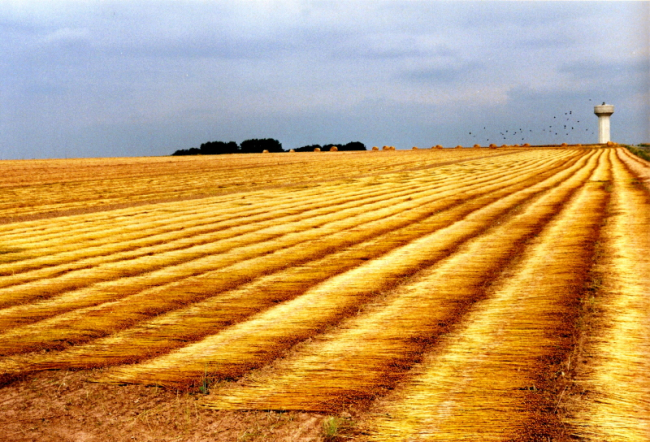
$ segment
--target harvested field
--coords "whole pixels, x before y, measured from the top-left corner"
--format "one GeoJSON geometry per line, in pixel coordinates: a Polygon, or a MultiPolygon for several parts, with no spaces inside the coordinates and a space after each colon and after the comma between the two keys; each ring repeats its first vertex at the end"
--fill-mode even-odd
{"type": "Polygon", "coordinates": [[[327,440],[326,434],[359,441],[428,440],[650,440],[650,213],[650,164],[619,147],[567,146],[539,148],[520,147],[353,152],[0,162],[0,420],[15,440],[327,440]]]}

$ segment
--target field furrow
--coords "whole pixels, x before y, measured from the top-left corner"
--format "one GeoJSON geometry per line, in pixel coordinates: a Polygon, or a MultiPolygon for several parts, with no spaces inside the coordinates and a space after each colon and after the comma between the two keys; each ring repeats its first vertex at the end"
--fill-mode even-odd
{"type": "Polygon", "coordinates": [[[476,304],[468,316],[449,334],[441,339],[407,383],[376,409],[367,427],[367,441],[404,440],[554,440],[559,436],[557,427],[548,424],[557,417],[551,410],[557,405],[557,392],[552,391],[552,378],[563,375],[558,369],[573,343],[571,336],[594,249],[594,243],[608,203],[609,193],[601,183],[610,177],[610,161],[602,161],[594,174],[525,251],[520,262],[509,274],[495,283],[489,298],[476,304]]]}
{"type": "MultiPolygon", "coordinates": [[[[294,194],[274,199],[275,207],[268,197],[252,193],[247,193],[234,199],[214,198],[205,198],[201,200],[200,205],[195,202],[171,203],[148,206],[141,206],[136,209],[124,209],[112,212],[109,227],[105,214],[99,215],[66,217],[65,222],[41,221],[29,229],[14,230],[3,233],[3,242],[23,252],[15,252],[3,257],[3,261],[11,260],[11,264],[0,265],[0,274],[6,275],[102,254],[100,247],[110,247],[104,254],[110,253],[113,247],[119,250],[130,242],[143,239],[146,246],[149,237],[167,233],[179,235],[201,232],[201,228],[221,223],[228,226],[228,222],[238,218],[258,220],[269,219],[293,208],[297,210],[306,204],[294,194]],[[270,214],[271,207],[278,209],[278,214],[270,214]],[[71,226],[74,226],[75,235],[71,237],[70,232],[71,226]],[[178,232],[179,225],[188,232],[178,232]],[[97,247],[98,253],[94,253],[93,247],[97,247]],[[85,245],[80,251],[79,243],[85,245]],[[143,230],[141,225],[146,225],[147,229],[143,230]]],[[[313,197],[319,195],[329,198],[337,197],[333,192],[311,191],[313,197]]],[[[305,197],[310,194],[302,191],[301,196],[305,197]]],[[[156,244],[154,237],[149,244],[156,244]]],[[[313,208],[318,207],[318,203],[314,203],[313,208]]]]}
{"type": "MultiPolygon", "coordinates": [[[[650,164],[622,147],[567,145],[478,149],[416,149],[405,151],[295,153],[148,158],[0,161],[0,422],[22,440],[65,436],[101,438],[93,428],[99,420],[126,428],[158,425],[186,402],[198,425],[209,427],[214,440],[357,440],[370,442],[442,440],[527,441],[650,441],[650,197],[650,164]]],[[[193,441],[200,432],[182,433],[193,441]]]]}
{"type": "Polygon", "coordinates": [[[621,161],[629,168],[631,173],[633,173],[635,182],[639,183],[646,188],[646,190],[650,191],[650,162],[644,160],[633,154],[626,149],[619,149],[619,156],[621,161]]]}
{"type": "MultiPolygon", "coordinates": [[[[520,204],[524,203],[538,192],[558,186],[575,173],[584,174],[595,167],[596,157],[592,156],[588,159],[589,166],[584,170],[584,160],[573,170],[568,170],[549,180],[539,188],[520,192],[489,205],[464,218],[448,220],[448,227],[421,238],[384,256],[329,280],[309,290],[302,296],[261,313],[247,321],[228,328],[218,334],[164,356],[136,366],[117,369],[102,379],[106,381],[146,383],[168,385],[185,385],[197,381],[205,374],[216,377],[228,377],[242,374],[251,368],[265,364],[292,345],[322,331],[326,325],[334,324],[357,311],[362,306],[378,294],[398,285],[402,280],[450,255],[466,241],[476,235],[481,235],[520,204]]],[[[549,205],[549,211],[557,210],[557,206],[549,205]]]]}
{"type": "MultiPolygon", "coordinates": [[[[577,156],[567,164],[563,163],[554,168],[542,169],[527,167],[519,172],[526,176],[495,179],[491,184],[463,189],[468,201],[456,206],[456,199],[441,198],[434,203],[398,213],[389,218],[366,224],[355,232],[346,232],[327,238],[327,242],[310,248],[311,252],[318,255],[321,248],[328,254],[314,261],[299,265],[291,265],[291,256],[285,259],[289,265],[279,272],[258,279],[237,289],[215,296],[186,308],[153,319],[86,346],[76,347],[58,355],[39,358],[39,363],[30,365],[30,369],[101,366],[134,361],[166,352],[207,335],[271,306],[296,297],[312,286],[378,257],[419,238],[447,226],[450,219],[461,218],[482,207],[514,193],[530,188],[543,179],[576,166],[577,156]],[[444,217],[439,213],[444,210],[444,217]]],[[[99,334],[103,331],[84,319],[64,325],[57,321],[54,332],[43,324],[35,326],[39,334],[28,337],[34,345],[41,345],[49,340],[77,341],[82,338],[99,334]]],[[[11,339],[12,345],[24,340],[29,333],[21,328],[11,339]]],[[[110,314],[122,321],[128,318],[128,312],[118,313],[113,305],[110,314]]],[[[196,298],[198,284],[190,284],[188,288],[196,298]]],[[[208,293],[214,294],[210,286],[208,293]]]]}
{"type": "Polygon", "coordinates": [[[601,243],[602,250],[599,264],[600,290],[589,301],[596,309],[593,331],[586,339],[584,355],[578,363],[575,395],[567,401],[569,423],[573,437],[592,441],[644,441],[650,439],[650,297],[650,236],[650,194],[621,160],[628,152],[618,148],[613,164],[612,203],[601,243]]]}
{"type": "Polygon", "coordinates": [[[427,201],[414,200],[402,202],[407,194],[410,199],[422,195],[430,198],[437,193],[437,185],[414,192],[405,185],[390,192],[390,196],[384,194],[363,200],[320,208],[256,223],[217,231],[202,238],[189,239],[190,245],[166,252],[154,253],[158,249],[168,247],[168,243],[154,246],[154,250],[138,258],[100,264],[92,268],[69,272],[57,278],[0,289],[1,305],[9,307],[35,299],[54,298],[37,305],[10,307],[0,311],[0,327],[11,327],[14,322],[11,318],[22,317],[24,324],[73,309],[110,301],[148,287],[168,283],[241,261],[317,238],[323,232],[351,227],[372,218],[381,218],[389,214],[381,211],[399,203],[402,210],[427,201]],[[27,313],[34,309],[48,313],[27,313]]]}
{"type": "MultiPolygon", "coordinates": [[[[239,236],[242,244],[246,244],[244,234],[254,238],[260,231],[282,224],[287,224],[326,214],[408,194],[411,198],[410,189],[380,189],[373,192],[355,192],[343,198],[332,195],[325,203],[310,192],[300,198],[299,202],[284,203],[281,199],[259,204],[255,215],[248,216],[246,212],[232,214],[222,221],[221,207],[214,208],[210,211],[204,211],[198,208],[199,214],[192,216],[202,221],[198,227],[193,227],[187,219],[175,220],[162,213],[153,220],[138,222],[139,232],[124,238],[115,236],[114,232],[102,232],[99,245],[84,243],[83,248],[77,243],[64,246],[60,254],[45,248],[49,255],[0,267],[0,271],[11,275],[2,279],[0,291],[0,306],[4,308],[36,298],[43,299],[64,291],[84,287],[99,281],[109,280],[111,271],[119,277],[133,276],[150,271],[150,267],[139,265],[137,259],[149,260],[148,256],[156,255],[162,256],[167,253],[195,248],[202,245],[210,245],[221,240],[230,240],[239,236]],[[112,263],[110,270],[105,268],[112,263]],[[207,221],[215,217],[212,223],[207,221]],[[30,285],[30,281],[38,281],[30,285]],[[163,231],[159,233],[160,225],[163,231]]],[[[199,251],[192,256],[182,255],[170,264],[181,262],[215,252],[206,252],[199,251]]]]}
{"type": "Polygon", "coordinates": [[[392,388],[402,375],[417,361],[424,350],[434,342],[465,314],[477,300],[483,299],[491,281],[497,277],[513,257],[518,256],[528,240],[536,235],[555,214],[557,209],[583,184],[592,169],[586,168],[543,196],[520,208],[519,213],[470,241],[460,250],[435,266],[422,272],[415,281],[404,284],[367,312],[343,324],[335,331],[315,340],[293,355],[253,382],[246,382],[208,401],[208,406],[223,409],[267,409],[325,411],[334,411],[346,403],[372,398],[384,388],[392,388]]]}
{"type": "MultiPolygon", "coordinates": [[[[525,166],[524,177],[513,178],[500,173],[491,187],[486,185],[481,177],[480,182],[453,190],[448,189],[417,200],[407,200],[392,206],[391,211],[386,213],[372,212],[364,214],[357,219],[352,219],[315,231],[308,232],[313,240],[308,248],[298,245],[281,250],[276,246],[272,254],[247,260],[201,277],[148,289],[139,294],[128,296],[118,303],[111,302],[104,306],[81,310],[0,335],[0,346],[5,354],[58,345],[65,341],[76,342],[96,337],[132,324],[149,316],[198,301],[256,277],[322,257],[340,248],[345,248],[393,230],[430,218],[427,222],[416,226],[414,231],[400,238],[402,243],[410,241],[416,236],[444,226],[448,221],[444,216],[436,218],[431,215],[459,204],[458,192],[465,196],[488,194],[487,198],[493,201],[499,198],[500,194],[488,195],[505,186],[517,184],[520,189],[528,186],[525,175],[541,178],[555,170],[540,171],[538,167],[525,166]],[[359,226],[358,222],[362,222],[363,228],[350,228],[359,226]],[[346,229],[340,230],[342,224],[346,229]]],[[[471,201],[451,216],[459,216],[476,208],[476,202],[471,201]]],[[[394,247],[396,243],[388,242],[380,247],[380,253],[385,253],[388,247],[394,247]]],[[[71,303],[79,302],[74,296],[70,298],[71,303]]],[[[26,307],[34,309],[46,303],[26,307]]],[[[226,256],[232,258],[232,253],[226,256]]]]}
{"type": "Polygon", "coordinates": [[[98,164],[89,164],[98,160],[77,160],[61,161],[61,172],[55,171],[43,182],[36,161],[24,167],[15,162],[3,162],[3,169],[22,168],[23,182],[6,189],[0,197],[0,222],[18,222],[36,218],[46,218],[91,211],[113,210],[117,206],[151,202],[158,203],[171,200],[252,190],[307,182],[328,181],[373,174],[390,173],[402,170],[409,171],[447,162],[471,160],[475,158],[494,157],[516,153],[466,149],[458,152],[420,152],[416,155],[374,154],[370,152],[340,152],[336,154],[299,154],[291,158],[285,155],[275,155],[265,158],[250,158],[246,155],[233,155],[202,158],[203,165],[186,158],[130,159],[122,164],[123,170],[116,172],[116,161],[108,167],[98,164]],[[83,166],[71,173],[70,165],[83,166]],[[106,176],[102,178],[102,170],[112,168],[106,176]],[[247,169],[255,174],[247,177],[247,169]]]}

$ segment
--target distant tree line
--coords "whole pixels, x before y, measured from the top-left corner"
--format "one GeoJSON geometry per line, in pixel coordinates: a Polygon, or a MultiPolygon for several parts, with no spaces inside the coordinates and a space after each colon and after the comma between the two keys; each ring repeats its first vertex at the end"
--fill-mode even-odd
{"type": "Polygon", "coordinates": [[[181,149],[174,152],[172,156],[195,155],[211,155],[241,153],[260,153],[266,150],[269,152],[284,152],[282,145],[278,140],[266,138],[264,139],[251,139],[243,141],[240,145],[233,141],[228,142],[214,141],[204,143],[198,148],[193,147],[188,149],[181,149]]]}
{"type": "MultiPolygon", "coordinates": [[[[261,153],[265,151],[272,152],[285,152],[282,147],[282,144],[277,140],[269,138],[263,139],[251,139],[243,141],[239,146],[236,142],[211,141],[201,144],[200,148],[193,147],[188,149],[181,149],[174,152],[172,156],[199,155],[212,155],[242,153],[261,153]]],[[[360,142],[350,142],[346,144],[307,145],[294,150],[297,152],[311,152],[318,148],[325,152],[333,147],[337,147],[338,151],[344,151],[367,150],[365,145],[360,142]]]]}
{"type": "Polygon", "coordinates": [[[311,152],[318,148],[322,151],[329,151],[332,147],[336,147],[340,151],[360,151],[367,150],[365,145],[362,143],[357,141],[355,142],[350,142],[346,144],[332,144],[318,145],[318,144],[303,146],[295,149],[296,152],[311,152]]]}

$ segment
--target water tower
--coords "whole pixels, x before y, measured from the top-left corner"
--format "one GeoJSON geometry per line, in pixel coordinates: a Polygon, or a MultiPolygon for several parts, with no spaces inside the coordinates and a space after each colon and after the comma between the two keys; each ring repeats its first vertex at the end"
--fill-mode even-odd
{"type": "Polygon", "coordinates": [[[594,113],[599,117],[599,121],[598,144],[604,144],[610,141],[610,117],[614,112],[614,106],[606,104],[604,101],[602,105],[598,105],[594,107],[594,113]]]}

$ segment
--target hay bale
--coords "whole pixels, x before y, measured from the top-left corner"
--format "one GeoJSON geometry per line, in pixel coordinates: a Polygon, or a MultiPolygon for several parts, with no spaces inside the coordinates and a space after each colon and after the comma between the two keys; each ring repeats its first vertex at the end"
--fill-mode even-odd
{"type": "Polygon", "coordinates": [[[495,144],[490,144],[489,147],[492,148],[497,148],[497,145],[495,144]]]}
{"type": "Polygon", "coordinates": [[[315,147],[314,152],[319,152],[322,150],[320,148],[316,148],[315,147]]]}
{"type": "Polygon", "coordinates": [[[567,143],[563,143],[562,142],[561,147],[566,147],[567,145],[567,143]]]}
{"type": "Polygon", "coordinates": [[[482,147],[478,144],[476,144],[472,146],[474,147],[472,148],[480,148],[482,147]]]}
{"type": "Polygon", "coordinates": [[[379,148],[377,146],[373,146],[372,149],[372,151],[379,151],[379,148]]]}
{"type": "Polygon", "coordinates": [[[296,150],[292,149],[288,152],[293,153],[295,153],[295,151],[296,150]]]}
{"type": "Polygon", "coordinates": [[[330,148],[330,152],[337,152],[338,150],[337,146],[333,146],[330,148]]]}
{"type": "Polygon", "coordinates": [[[412,150],[418,150],[418,147],[414,146],[413,145],[412,150]]]}
{"type": "Polygon", "coordinates": [[[443,146],[438,144],[438,145],[435,146],[436,148],[441,149],[443,148],[443,146]]]}
{"type": "Polygon", "coordinates": [[[462,149],[464,147],[460,145],[458,145],[454,148],[458,149],[462,149]]]}
{"type": "Polygon", "coordinates": [[[265,149],[265,151],[264,149],[262,153],[269,153],[269,151],[265,149]]]}
{"type": "Polygon", "coordinates": [[[390,146],[385,145],[386,146],[381,147],[383,148],[381,149],[385,151],[390,150],[390,146]]]}
{"type": "Polygon", "coordinates": [[[617,144],[615,143],[614,142],[610,140],[611,141],[609,141],[605,144],[609,147],[615,146],[617,144]]]}
{"type": "Polygon", "coordinates": [[[524,142],[523,147],[530,147],[530,144],[529,143],[525,143],[524,142]]]}

